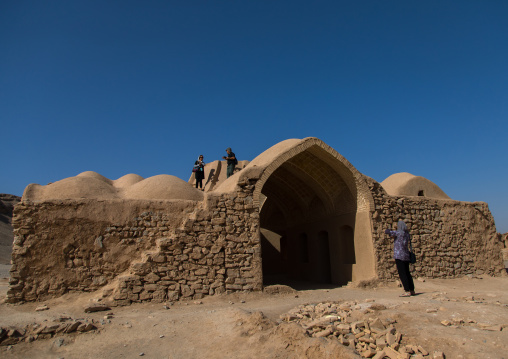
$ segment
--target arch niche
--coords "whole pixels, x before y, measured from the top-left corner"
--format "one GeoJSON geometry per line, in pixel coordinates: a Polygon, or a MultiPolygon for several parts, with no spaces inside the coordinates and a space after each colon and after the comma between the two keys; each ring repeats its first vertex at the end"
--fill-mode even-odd
{"type": "Polygon", "coordinates": [[[370,211],[373,206],[373,200],[363,176],[341,155],[317,138],[306,138],[279,154],[272,154],[273,159],[267,166],[256,185],[253,200],[260,210],[260,230],[262,253],[263,285],[288,283],[299,281],[343,285],[350,281],[373,278],[375,274],[370,211]]]}

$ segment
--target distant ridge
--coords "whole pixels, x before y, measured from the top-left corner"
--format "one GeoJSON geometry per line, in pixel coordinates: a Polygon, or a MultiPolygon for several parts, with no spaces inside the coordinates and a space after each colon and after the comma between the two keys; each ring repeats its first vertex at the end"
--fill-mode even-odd
{"type": "Polygon", "coordinates": [[[0,264],[10,264],[12,247],[13,237],[13,231],[11,223],[12,222],[13,210],[14,206],[21,200],[21,197],[9,194],[0,194],[0,264]]]}

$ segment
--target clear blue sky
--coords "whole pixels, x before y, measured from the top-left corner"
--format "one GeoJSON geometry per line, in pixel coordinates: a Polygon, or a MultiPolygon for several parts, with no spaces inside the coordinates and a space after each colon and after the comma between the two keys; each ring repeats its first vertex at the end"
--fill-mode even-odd
{"type": "Polygon", "coordinates": [[[272,145],[289,138],[318,137],[338,151],[360,171],[380,182],[393,173],[408,172],[431,179],[455,200],[488,202],[499,232],[508,232],[508,138],[508,1],[288,1],[103,1],[6,1],[0,1],[0,112],[2,156],[0,178],[0,192],[20,195],[29,183],[47,184],[91,169],[113,180],[131,172],[146,177],[167,173],[188,180],[194,159],[202,153],[209,162],[220,158],[230,146],[240,159],[252,159],[272,145]]]}

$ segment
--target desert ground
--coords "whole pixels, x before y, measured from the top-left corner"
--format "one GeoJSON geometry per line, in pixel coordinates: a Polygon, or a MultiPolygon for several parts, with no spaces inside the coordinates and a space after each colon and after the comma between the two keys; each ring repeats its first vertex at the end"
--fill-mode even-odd
{"type": "Polygon", "coordinates": [[[496,277],[481,276],[456,279],[416,279],[417,295],[409,298],[398,297],[402,290],[395,283],[371,284],[361,287],[353,286],[295,290],[286,289],[277,292],[239,293],[208,297],[198,301],[138,304],[124,307],[112,307],[106,312],[85,313],[84,308],[95,300],[95,294],[70,294],[40,303],[28,303],[17,305],[3,303],[8,286],[6,275],[7,266],[2,266],[0,289],[0,326],[4,328],[21,328],[29,324],[50,325],[63,316],[94,323],[99,329],[86,333],[57,334],[50,338],[0,347],[0,358],[133,358],[137,357],[160,358],[356,358],[361,356],[351,349],[338,343],[338,339],[312,338],[297,324],[290,324],[280,319],[282,315],[301,305],[331,302],[346,303],[352,307],[356,319],[376,318],[392,323],[402,335],[401,345],[419,345],[429,352],[428,358],[433,358],[434,352],[443,352],[446,358],[508,358],[508,276],[496,277]],[[43,311],[36,311],[43,303],[50,309],[43,311]]]}

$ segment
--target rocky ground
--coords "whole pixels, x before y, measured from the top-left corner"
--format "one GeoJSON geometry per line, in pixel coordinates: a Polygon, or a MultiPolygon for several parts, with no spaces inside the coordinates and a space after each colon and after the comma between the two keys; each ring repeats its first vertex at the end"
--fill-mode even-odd
{"type": "MultiPolygon", "coordinates": [[[[0,358],[132,358],[136,357],[161,358],[351,358],[375,356],[376,351],[384,350],[386,357],[439,358],[441,352],[445,358],[508,358],[508,277],[494,278],[485,276],[446,280],[430,279],[417,281],[417,297],[400,298],[401,289],[394,284],[307,290],[299,291],[285,290],[277,291],[277,286],[263,293],[247,293],[209,297],[202,300],[175,303],[139,304],[126,307],[113,307],[105,311],[85,312],[85,308],[99,304],[93,301],[94,294],[71,294],[42,303],[29,303],[21,305],[0,304],[0,326],[12,332],[16,329],[23,340],[18,344],[0,345],[0,358]],[[58,328],[67,328],[78,321],[82,326],[80,331],[50,333],[58,328]],[[97,329],[84,330],[88,323],[97,329]]],[[[0,285],[0,301],[6,296],[7,280],[3,279],[0,285]]]]}

